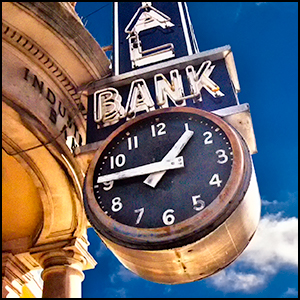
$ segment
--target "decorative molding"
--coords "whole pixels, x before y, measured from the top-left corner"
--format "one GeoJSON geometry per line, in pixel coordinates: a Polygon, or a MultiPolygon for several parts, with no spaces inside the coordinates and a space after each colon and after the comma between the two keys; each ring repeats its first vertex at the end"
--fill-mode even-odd
{"type": "Polygon", "coordinates": [[[7,24],[6,22],[2,21],[2,38],[11,44],[17,47],[29,56],[39,62],[45,68],[48,73],[53,75],[60,84],[65,91],[71,98],[75,103],[77,107],[86,120],[87,108],[83,106],[81,99],[81,95],[77,91],[76,85],[72,82],[68,75],[63,71],[53,59],[34,42],[33,42],[31,38],[20,32],[12,26],[7,24]]]}
{"type": "Polygon", "coordinates": [[[97,263],[92,256],[88,251],[88,247],[89,243],[86,238],[83,236],[79,238],[75,238],[68,240],[60,241],[49,244],[40,245],[30,249],[30,254],[35,261],[42,266],[45,267],[45,261],[51,258],[55,259],[55,257],[65,257],[68,261],[68,256],[71,260],[74,259],[82,263],[83,270],[91,269],[95,267],[97,263]]]}
{"type": "Polygon", "coordinates": [[[26,285],[32,294],[33,293],[36,297],[41,297],[42,293],[42,284],[38,282],[37,278],[37,274],[31,273],[31,270],[36,269],[34,270],[41,269],[40,265],[35,263],[31,264],[26,263],[26,258],[24,261],[23,256],[25,255],[32,263],[34,259],[29,257],[29,253],[26,253],[18,255],[14,255],[8,252],[2,252],[2,298],[21,297],[23,290],[22,292],[23,285],[26,285]]]}
{"type": "MultiPolygon", "coordinates": [[[[7,291],[7,294],[15,294],[18,296],[20,296],[22,292],[22,286],[30,281],[33,275],[28,272],[31,270],[26,267],[17,257],[12,254],[7,252],[3,252],[2,255],[2,297],[5,291],[7,291]]],[[[7,295],[4,296],[7,297],[7,295]]],[[[13,296],[15,295],[10,295],[13,296]]]]}

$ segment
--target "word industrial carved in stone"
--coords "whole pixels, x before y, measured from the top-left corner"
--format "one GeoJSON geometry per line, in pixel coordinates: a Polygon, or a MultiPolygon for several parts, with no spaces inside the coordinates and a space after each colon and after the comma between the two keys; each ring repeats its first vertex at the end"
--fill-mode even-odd
{"type": "Polygon", "coordinates": [[[33,87],[37,89],[39,93],[43,95],[49,104],[50,108],[49,116],[49,120],[56,126],[61,127],[60,132],[63,133],[63,137],[65,138],[67,146],[69,147],[72,152],[77,147],[82,145],[83,140],[78,128],[73,119],[68,112],[66,108],[49,87],[46,88],[43,81],[38,79],[38,77],[31,72],[28,68],[25,68],[25,72],[24,79],[29,82],[30,82],[33,87]]]}

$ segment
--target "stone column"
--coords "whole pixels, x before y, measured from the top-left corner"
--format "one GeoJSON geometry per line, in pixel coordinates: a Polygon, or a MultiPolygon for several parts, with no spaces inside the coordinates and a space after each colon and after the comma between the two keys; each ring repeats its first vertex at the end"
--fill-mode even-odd
{"type": "Polygon", "coordinates": [[[44,270],[41,275],[44,282],[43,293],[43,298],[81,298],[81,282],[83,281],[84,277],[82,270],[86,262],[84,257],[75,253],[71,250],[67,251],[62,250],[58,251],[54,251],[48,252],[42,255],[40,262],[44,270]]]}
{"type": "Polygon", "coordinates": [[[31,249],[31,254],[43,269],[41,276],[44,282],[42,298],[82,298],[81,288],[84,277],[83,270],[92,268],[96,265],[96,261],[92,257],[87,250],[88,242],[84,237],[80,238],[75,238],[71,240],[57,242],[52,244],[42,245],[31,249]]]}

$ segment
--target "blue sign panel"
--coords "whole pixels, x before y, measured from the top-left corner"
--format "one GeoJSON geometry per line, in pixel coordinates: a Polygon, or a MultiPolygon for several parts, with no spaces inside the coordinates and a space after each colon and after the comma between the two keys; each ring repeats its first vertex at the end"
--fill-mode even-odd
{"type": "Polygon", "coordinates": [[[157,63],[180,57],[194,54],[199,52],[196,40],[193,31],[188,12],[187,6],[185,2],[114,2],[114,40],[113,63],[113,74],[117,75],[157,63]]]}
{"type": "Polygon", "coordinates": [[[88,87],[87,144],[103,140],[123,123],[141,114],[154,110],[173,106],[180,107],[185,106],[197,108],[208,111],[213,111],[238,104],[237,92],[240,91],[232,53],[229,46],[224,47],[200,53],[196,41],[185,2],[114,2],[114,33],[113,72],[114,76],[96,81],[88,87]]]}
{"type": "Polygon", "coordinates": [[[183,106],[194,107],[208,111],[212,111],[239,104],[237,96],[239,89],[238,81],[232,53],[229,46],[224,47],[160,63],[140,69],[97,81],[92,84],[89,89],[88,105],[87,128],[87,143],[91,143],[105,139],[110,133],[122,124],[127,121],[134,118],[138,115],[153,110],[174,106],[180,107],[183,106]]]}

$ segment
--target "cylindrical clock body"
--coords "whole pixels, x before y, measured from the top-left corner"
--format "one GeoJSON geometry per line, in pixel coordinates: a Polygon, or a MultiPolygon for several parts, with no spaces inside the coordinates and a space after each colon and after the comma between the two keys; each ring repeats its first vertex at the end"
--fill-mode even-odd
{"type": "Polygon", "coordinates": [[[204,237],[195,242],[177,248],[151,251],[132,249],[117,244],[105,238],[98,233],[100,237],[106,245],[126,268],[143,278],[151,281],[166,284],[177,284],[186,283],[203,279],[225,268],[239,256],[248,244],[255,232],[259,221],[261,204],[255,176],[253,172],[251,183],[245,196],[235,211],[218,227],[204,237]]]}
{"type": "Polygon", "coordinates": [[[84,201],[87,216],[99,236],[125,267],[147,280],[167,284],[175,284],[191,282],[207,277],[224,268],[236,259],[243,251],[256,231],[260,216],[260,198],[252,162],[247,146],[241,136],[228,124],[214,114],[194,108],[168,108],[142,115],[124,124],[108,137],[97,151],[87,173],[84,192],[84,201]]]}

